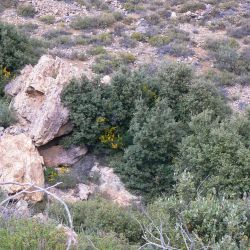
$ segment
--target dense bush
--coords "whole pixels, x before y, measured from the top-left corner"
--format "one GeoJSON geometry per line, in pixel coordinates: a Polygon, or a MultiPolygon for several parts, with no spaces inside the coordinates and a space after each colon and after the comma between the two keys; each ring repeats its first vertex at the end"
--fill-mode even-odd
{"type": "Polygon", "coordinates": [[[17,31],[13,26],[6,24],[0,23],[0,45],[1,43],[0,50],[0,65],[7,68],[8,70],[13,71],[17,70],[23,67],[24,65],[35,62],[37,58],[34,54],[33,48],[31,42],[24,36],[17,31]]]}
{"type": "Polygon", "coordinates": [[[17,11],[18,14],[24,17],[34,17],[36,13],[36,11],[32,4],[21,4],[23,5],[19,5],[17,11]]]}
{"type": "Polygon", "coordinates": [[[236,38],[242,38],[246,37],[250,35],[250,25],[247,23],[241,26],[242,27],[231,28],[228,33],[230,34],[228,35],[236,38]]]}
{"type": "Polygon", "coordinates": [[[161,47],[158,49],[158,53],[161,54],[168,54],[177,57],[188,57],[194,55],[194,51],[188,47],[188,44],[182,43],[177,43],[173,42],[169,44],[161,47]]]}
{"type": "Polygon", "coordinates": [[[53,24],[55,21],[55,17],[51,15],[45,15],[43,16],[42,16],[38,19],[41,21],[47,24],[53,24]]]}
{"type": "Polygon", "coordinates": [[[78,239],[79,243],[78,247],[82,250],[88,250],[93,248],[93,244],[97,249],[102,250],[137,250],[139,247],[139,245],[133,245],[133,246],[128,243],[126,239],[122,239],[117,237],[115,233],[101,234],[96,234],[88,235],[81,233],[78,239]]]}
{"type": "Polygon", "coordinates": [[[46,45],[38,40],[33,40],[29,39],[24,35],[20,33],[22,32],[17,31],[15,27],[10,25],[6,24],[0,22],[0,45],[1,43],[0,50],[0,96],[3,95],[3,89],[5,84],[13,77],[17,74],[19,70],[27,64],[33,64],[36,62],[46,46],[46,45]]]}
{"type": "Polygon", "coordinates": [[[115,12],[113,13],[106,13],[99,15],[101,16],[89,17],[84,17],[84,18],[79,16],[74,19],[71,23],[71,27],[77,30],[95,28],[106,28],[112,25],[117,21],[122,19],[122,15],[119,13],[115,12]]]}
{"type": "Polygon", "coordinates": [[[133,63],[136,61],[136,57],[133,54],[125,52],[120,52],[122,53],[112,54],[103,54],[97,57],[96,56],[95,62],[92,66],[92,70],[96,73],[101,74],[110,74],[114,72],[112,71],[119,69],[120,67],[128,65],[133,63]]]}
{"type": "MultiPolygon", "coordinates": [[[[204,198],[197,198],[187,203],[179,197],[162,198],[149,205],[147,213],[150,220],[146,218],[144,222],[152,233],[159,237],[155,228],[153,227],[156,226],[160,230],[162,225],[163,238],[167,243],[170,239],[170,246],[179,249],[185,248],[187,244],[194,245],[198,248],[208,246],[212,249],[247,249],[249,245],[248,212],[247,202],[240,200],[228,200],[224,198],[220,199],[214,198],[212,195],[204,198]]],[[[153,242],[157,243],[152,236],[147,233],[149,238],[151,238],[153,242]]]]}
{"type": "MultiPolygon", "coordinates": [[[[75,203],[70,205],[70,209],[72,216],[73,214],[74,227],[77,232],[84,232],[89,234],[94,233],[110,233],[114,232],[118,237],[124,237],[132,243],[140,241],[142,233],[140,226],[136,220],[137,214],[138,213],[127,210],[120,208],[116,205],[102,199],[95,199],[97,200],[92,200],[80,202],[75,203]]],[[[60,221],[67,223],[65,216],[65,212],[63,207],[58,204],[54,204],[49,208],[49,212],[50,216],[60,221]]]]}
{"type": "Polygon", "coordinates": [[[36,222],[35,220],[29,219],[16,219],[14,218],[10,220],[3,220],[1,217],[0,222],[0,229],[1,249],[9,250],[16,249],[56,249],[61,250],[65,249],[67,239],[63,231],[58,230],[55,226],[48,223],[44,224],[36,222]]]}
{"type": "Polygon", "coordinates": [[[155,107],[150,110],[147,109],[145,104],[141,102],[137,105],[135,113],[132,119],[129,132],[133,135],[133,145],[129,146],[125,151],[122,161],[117,163],[116,167],[127,187],[128,187],[135,191],[139,194],[143,193],[146,198],[155,196],[161,193],[170,193],[173,187],[173,157],[176,153],[178,143],[181,137],[181,128],[179,123],[175,121],[173,112],[168,106],[168,99],[163,99],[157,103],[155,107]]]}
{"type": "Polygon", "coordinates": [[[210,190],[213,188],[219,193],[225,193],[231,195],[241,195],[249,192],[250,188],[249,182],[250,178],[250,149],[244,144],[244,140],[237,127],[229,119],[222,122],[217,120],[213,121],[213,111],[204,111],[196,116],[192,117],[192,121],[188,124],[191,131],[190,135],[184,138],[180,146],[179,160],[178,169],[180,173],[186,170],[192,173],[197,188],[202,183],[202,189],[206,190],[210,190]]]}
{"type": "Polygon", "coordinates": [[[218,69],[227,71],[232,72],[238,75],[247,74],[248,74],[249,70],[250,70],[249,55],[249,47],[246,47],[242,52],[238,51],[239,45],[235,40],[231,39],[226,39],[228,40],[208,40],[206,44],[206,47],[210,52],[215,61],[215,65],[218,69]]]}
{"type": "Polygon", "coordinates": [[[179,12],[184,13],[188,11],[192,11],[193,12],[198,10],[202,10],[206,9],[206,5],[204,3],[196,1],[188,1],[188,2],[183,4],[180,9],[179,12]]]}
{"type": "MultiPolygon", "coordinates": [[[[120,175],[126,186],[138,194],[143,194],[145,198],[151,198],[164,193],[171,193],[173,188],[175,167],[179,154],[178,144],[188,136],[195,134],[189,124],[193,116],[198,115],[206,109],[214,110],[210,123],[217,119],[219,123],[230,114],[230,110],[227,106],[224,98],[215,86],[211,83],[195,78],[191,69],[181,64],[170,64],[157,69],[147,67],[134,72],[123,70],[113,77],[111,84],[107,86],[101,85],[96,80],[90,81],[85,78],[79,83],[75,81],[65,89],[63,97],[64,102],[71,109],[71,118],[75,126],[72,136],[67,138],[69,144],[85,144],[97,150],[108,153],[107,148],[113,154],[120,151],[122,155],[120,159],[116,159],[113,165],[120,175]]],[[[216,167],[217,162],[211,162],[212,167],[216,167]]],[[[232,158],[237,156],[232,154],[232,158]]],[[[236,189],[241,186],[237,185],[236,189]]]]}

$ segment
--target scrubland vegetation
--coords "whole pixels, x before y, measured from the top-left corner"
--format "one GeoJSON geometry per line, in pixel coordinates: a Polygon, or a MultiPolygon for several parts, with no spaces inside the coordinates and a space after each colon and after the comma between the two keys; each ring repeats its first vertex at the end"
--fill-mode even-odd
{"type": "MultiPolygon", "coordinates": [[[[70,112],[70,118],[74,126],[73,132],[60,141],[66,148],[75,145],[87,146],[90,152],[105,160],[116,172],[129,190],[134,194],[141,197],[142,203],[128,208],[122,208],[100,197],[94,197],[88,201],[69,204],[74,223],[74,229],[78,235],[78,248],[72,245],[72,249],[126,250],[131,249],[204,249],[241,250],[250,248],[250,217],[249,202],[250,180],[250,108],[239,114],[230,108],[229,101],[222,91],[221,86],[232,86],[237,82],[244,86],[249,85],[249,75],[250,65],[249,46],[241,47],[237,39],[246,39],[249,34],[249,24],[224,18],[219,23],[201,24],[213,30],[225,28],[230,21],[233,25],[226,32],[230,38],[207,39],[203,46],[209,59],[213,60],[214,68],[212,72],[199,72],[184,63],[163,61],[162,63],[134,66],[137,56],[129,52],[116,52],[106,49],[119,37],[119,44],[126,48],[135,48],[139,42],[152,46],[158,55],[167,55],[186,58],[195,54],[188,33],[175,27],[174,22],[185,22],[180,19],[174,21],[162,34],[155,27],[168,19],[167,10],[176,4],[181,5],[177,13],[182,13],[206,9],[206,4],[216,5],[223,10],[238,4],[234,1],[215,1],[211,0],[203,1],[153,1],[149,3],[137,0],[123,0],[119,1],[128,12],[134,14],[143,12],[146,7],[153,11],[159,7],[162,12],[145,14],[145,22],[155,28],[147,32],[135,31],[129,34],[123,34],[124,25],[134,21],[117,12],[109,12],[109,7],[102,1],[78,0],[81,4],[86,5],[89,9],[96,8],[105,12],[99,16],[89,17],[76,16],[70,23],[70,28],[79,31],[84,30],[114,28],[114,30],[90,35],[78,35],[73,37],[71,32],[63,28],[46,31],[42,36],[47,42],[27,38],[27,32],[36,29],[33,25],[18,28],[27,30],[24,35],[8,24],[0,24],[0,127],[7,127],[15,122],[15,115],[3,90],[7,83],[16,76],[25,65],[35,63],[46,47],[84,45],[90,45],[87,50],[77,55],[75,59],[86,60],[91,56],[95,57],[90,69],[96,74],[91,79],[84,76],[79,80],[73,79],[64,90],[62,100],[70,112]],[[102,75],[111,75],[111,84],[101,84],[102,75]]],[[[37,220],[9,214],[1,212],[0,225],[0,249],[65,249],[66,242],[63,230],[55,228],[58,223],[68,224],[62,205],[53,202],[42,209],[49,217],[46,223],[37,220]]],[[[17,10],[18,14],[26,18],[34,17],[37,11],[30,5],[20,5],[17,10]]],[[[38,19],[49,26],[56,22],[52,15],[44,15],[38,19]]],[[[76,185],[70,175],[64,178],[65,185],[61,187],[66,189],[76,185]]],[[[0,7],[5,8],[16,6],[15,1],[1,1],[0,7]]],[[[59,180],[55,170],[55,180],[49,179],[53,174],[48,169],[46,179],[51,184],[59,180]]]]}

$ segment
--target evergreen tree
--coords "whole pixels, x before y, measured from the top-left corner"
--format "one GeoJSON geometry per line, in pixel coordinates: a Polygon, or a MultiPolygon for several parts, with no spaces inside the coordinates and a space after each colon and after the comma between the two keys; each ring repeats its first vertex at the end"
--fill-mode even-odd
{"type": "Polygon", "coordinates": [[[147,109],[142,101],[137,104],[136,111],[131,122],[130,130],[133,135],[133,144],[126,149],[121,163],[117,163],[117,170],[121,175],[123,180],[129,188],[133,190],[147,198],[151,198],[163,193],[168,193],[172,189],[173,181],[173,175],[174,171],[173,166],[173,158],[177,150],[177,145],[181,136],[181,131],[178,122],[175,121],[172,111],[168,106],[168,101],[165,98],[157,103],[155,107],[151,109],[147,109]]]}
{"type": "Polygon", "coordinates": [[[250,149],[244,144],[237,128],[229,119],[219,123],[219,119],[213,120],[213,111],[205,111],[193,117],[189,125],[192,134],[183,139],[180,148],[179,162],[176,165],[177,170],[181,173],[185,170],[189,171],[193,176],[197,187],[203,184],[204,191],[214,188],[220,193],[225,193],[231,195],[237,194],[241,195],[245,192],[250,192],[250,149]]]}

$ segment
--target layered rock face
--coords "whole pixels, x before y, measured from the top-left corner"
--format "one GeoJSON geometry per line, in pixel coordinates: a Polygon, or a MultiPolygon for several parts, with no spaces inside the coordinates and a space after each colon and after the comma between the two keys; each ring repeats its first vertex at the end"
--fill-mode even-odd
{"type": "MultiPolygon", "coordinates": [[[[39,153],[36,147],[47,143],[57,137],[68,133],[72,130],[72,126],[69,122],[69,112],[61,103],[60,95],[65,85],[74,77],[80,76],[83,72],[68,61],[50,56],[42,56],[37,65],[33,67],[29,65],[24,68],[19,76],[5,87],[6,94],[12,97],[11,105],[16,113],[18,122],[13,126],[4,131],[4,135],[0,137],[0,178],[1,182],[18,182],[22,183],[31,182],[39,186],[44,186],[44,176],[42,167],[44,163],[43,158],[39,153]]],[[[70,163],[80,154],[87,153],[76,149],[54,159],[53,163],[61,161],[66,163],[70,163]]],[[[3,186],[9,194],[15,193],[25,188],[20,186],[12,185],[3,186]]],[[[27,195],[23,198],[36,202],[41,200],[43,196],[41,193],[34,193],[31,195],[27,195]]]]}
{"type": "Polygon", "coordinates": [[[87,148],[83,147],[73,147],[68,149],[64,149],[63,146],[57,145],[58,146],[54,146],[43,149],[39,149],[39,153],[43,156],[45,165],[49,167],[71,166],[74,165],[77,161],[87,153],[87,148]]]}
{"type": "Polygon", "coordinates": [[[36,66],[26,66],[19,76],[6,87],[6,93],[14,98],[11,103],[13,109],[15,110],[18,118],[19,126],[23,127],[28,135],[31,137],[35,145],[38,146],[44,145],[56,137],[61,136],[70,132],[73,127],[68,124],[69,116],[69,111],[62,105],[60,96],[64,86],[74,77],[80,77],[83,72],[69,62],[59,58],[53,59],[53,56],[43,55],[36,66]]]}
{"type": "MultiPolygon", "coordinates": [[[[29,183],[33,183],[41,187],[45,186],[44,185],[43,162],[43,158],[39,154],[36,148],[33,144],[31,138],[30,138],[24,134],[20,134],[18,135],[5,135],[0,138],[0,182],[10,182],[29,183]]],[[[5,185],[1,187],[6,190],[8,194],[12,194],[18,192],[22,190],[27,187],[23,187],[16,185],[5,185]]],[[[24,198],[30,200],[34,202],[41,201],[43,197],[43,193],[38,193],[37,192],[25,196],[24,198]]]]}

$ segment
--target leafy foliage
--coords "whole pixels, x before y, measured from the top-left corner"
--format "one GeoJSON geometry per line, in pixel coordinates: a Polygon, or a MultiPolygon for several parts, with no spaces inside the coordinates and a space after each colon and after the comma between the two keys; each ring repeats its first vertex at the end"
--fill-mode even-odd
{"type": "Polygon", "coordinates": [[[246,146],[238,128],[228,119],[220,123],[217,119],[213,121],[213,112],[209,111],[205,111],[195,116],[194,116],[189,124],[191,134],[183,139],[180,146],[179,161],[178,167],[180,172],[181,172],[185,169],[193,174],[195,182],[197,187],[203,183],[203,188],[208,189],[215,188],[217,192],[221,193],[221,191],[231,195],[236,194],[242,194],[250,190],[249,182],[250,178],[250,154],[249,147],[246,146]]]}
{"type": "Polygon", "coordinates": [[[0,45],[1,43],[0,50],[0,96],[3,96],[3,91],[5,84],[17,74],[19,70],[27,64],[33,64],[37,61],[43,50],[45,46],[44,44],[37,40],[33,40],[29,39],[24,35],[17,31],[15,27],[11,25],[5,24],[0,22],[0,45]]]}
{"type": "MultiPolygon", "coordinates": [[[[246,201],[238,200],[228,200],[224,198],[218,199],[212,196],[205,197],[203,198],[199,197],[189,202],[187,202],[179,197],[173,196],[169,198],[162,198],[149,205],[147,210],[148,216],[145,220],[144,224],[148,224],[152,226],[152,221],[159,229],[162,224],[163,237],[169,236],[171,246],[173,246],[179,249],[185,248],[187,243],[184,239],[183,234],[188,233],[189,239],[194,238],[196,243],[196,247],[209,246],[213,249],[246,249],[249,245],[248,216],[248,209],[246,201]]],[[[152,232],[156,234],[157,230],[152,232]]],[[[165,238],[166,242],[169,241],[165,238]]]]}
{"type": "MultiPolygon", "coordinates": [[[[117,206],[116,205],[102,199],[98,199],[94,200],[87,201],[79,202],[70,205],[70,210],[73,216],[74,225],[77,232],[84,232],[89,234],[94,233],[110,233],[114,232],[118,237],[124,237],[131,242],[136,242],[140,241],[142,232],[140,226],[135,219],[137,215],[138,216],[136,212],[131,212],[117,206]]],[[[63,208],[57,204],[55,204],[50,207],[49,212],[52,217],[60,221],[66,221],[63,208]]]]}
{"type": "Polygon", "coordinates": [[[61,230],[56,229],[55,225],[38,223],[34,220],[30,219],[16,219],[14,218],[10,220],[0,220],[1,227],[0,232],[1,244],[1,248],[6,250],[17,249],[56,249],[61,250],[65,249],[66,242],[66,238],[64,232],[60,231],[61,230]]]}
{"type": "MultiPolygon", "coordinates": [[[[109,149],[109,153],[124,152],[121,157],[111,164],[120,175],[126,186],[138,194],[143,194],[145,198],[151,198],[164,193],[171,193],[173,189],[175,167],[180,150],[177,145],[188,136],[192,136],[194,132],[189,124],[193,116],[198,115],[206,109],[214,110],[210,123],[217,119],[218,123],[230,115],[230,110],[225,103],[225,99],[214,85],[210,82],[197,79],[190,68],[181,64],[167,64],[160,68],[154,68],[146,67],[134,72],[124,69],[113,77],[111,85],[106,86],[100,85],[97,80],[90,81],[84,77],[81,82],[73,81],[64,92],[63,99],[65,103],[71,110],[71,118],[76,128],[71,137],[67,138],[69,144],[85,144],[98,150],[109,149]]],[[[212,162],[213,168],[216,168],[215,162],[212,162]]]]}
{"type": "Polygon", "coordinates": [[[130,131],[133,136],[133,144],[126,149],[123,158],[122,163],[118,162],[117,166],[118,170],[121,174],[122,178],[128,187],[147,196],[152,197],[158,194],[169,192],[172,188],[173,182],[173,156],[176,154],[178,141],[180,140],[181,129],[179,124],[175,120],[172,110],[168,107],[168,103],[166,99],[162,99],[152,110],[146,110],[145,106],[142,102],[137,105],[137,109],[131,122],[130,131]]]}

